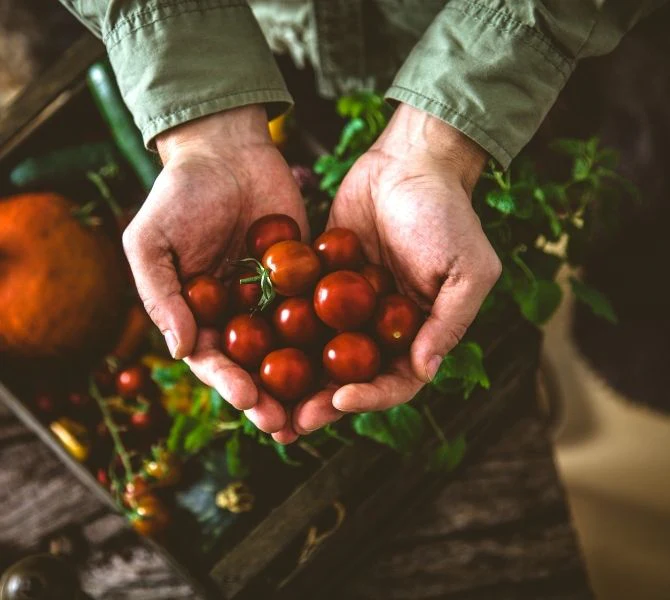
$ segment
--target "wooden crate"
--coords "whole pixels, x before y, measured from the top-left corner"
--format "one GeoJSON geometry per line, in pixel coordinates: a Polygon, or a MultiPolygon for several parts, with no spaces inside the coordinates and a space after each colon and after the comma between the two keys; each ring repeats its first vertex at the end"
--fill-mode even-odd
{"type": "MultiPolygon", "coordinates": [[[[363,554],[372,551],[377,532],[386,528],[400,508],[416,500],[448,476],[435,476],[424,469],[425,457],[438,443],[428,436],[415,456],[403,459],[390,450],[360,438],[341,448],[262,518],[248,527],[248,532],[231,548],[214,557],[206,570],[187,565],[175,554],[149,540],[173,566],[206,595],[229,598],[299,597],[336,589],[337,573],[345,570],[363,554]],[[318,525],[337,510],[343,511],[344,519],[327,537],[318,525]]],[[[533,401],[535,376],[540,338],[537,330],[514,318],[502,331],[487,331],[486,359],[492,382],[491,391],[478,390],[469,400],[432,393],[429,402],[448,439],[465,434],[469,457],[494,440],[501,430],[533,401]]],[[[85,36],[37,82],[26,90],[0,119],[0,176],[29,147],[40,143],[41,137],[62,111],[74,102],[86,102],[83,78],[87,66],[102,56],[102,47],[90,35],[85,36]]],[[[92,493],[111,506],[115,506],[111,497],[97,482],[91,473],[66,452],[16,394],[0,383],[0,397],[23,422],[39,436],[92,493]]]]}

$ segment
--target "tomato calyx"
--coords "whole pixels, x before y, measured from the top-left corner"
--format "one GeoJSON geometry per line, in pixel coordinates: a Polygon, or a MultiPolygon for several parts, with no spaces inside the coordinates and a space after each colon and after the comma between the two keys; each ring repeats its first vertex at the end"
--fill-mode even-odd
{"type": "Polygon", "coordinates": [[[263,311],[272,303],[276,296],[273,284],[270,277],[270,270],[265,268],[256,258],[246,258],[234,262],[233,264],[255,271],[257,274],[250,277],[245,277],[240,279],[240,284],[251,284],[256,283],[260,284],[261,292],[261,296],[257,307],[252,311],[255,312],[258,310],[263,311]]]}

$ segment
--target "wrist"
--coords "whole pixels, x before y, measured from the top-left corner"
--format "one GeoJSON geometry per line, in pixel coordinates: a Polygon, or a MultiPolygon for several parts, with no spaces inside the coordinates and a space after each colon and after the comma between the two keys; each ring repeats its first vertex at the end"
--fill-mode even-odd
{"type": "Polygon", "coordinates": [[[375,144],[376,148],[394,157],[401,157],[405,160],[415,158],[427,158],[438,163],[444,163],[446,167],[457,173],[467,190],[471,191],[480,175],[489,156],[484,149],[457,129],[431,114],[401,102],[385,130],[375,144]]]}
{"type": "Polygon", "coordinates": [[[164,164],[182,154],[192,154],[219,156],[232,146],[236,148],[271,143],[266,112],[262,105],[255,104],[231,109],[196,119],[165,131],[157,136],[155,145],[164,164]]]}

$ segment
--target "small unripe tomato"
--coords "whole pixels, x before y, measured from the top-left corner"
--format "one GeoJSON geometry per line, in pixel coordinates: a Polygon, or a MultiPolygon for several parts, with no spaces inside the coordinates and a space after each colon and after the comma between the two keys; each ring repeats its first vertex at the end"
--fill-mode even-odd
{"type": "Polygon", "coordinates": [[[134,529],[142,536],[157,537],[164,533],[169,526],[171,521],[170,513],[164,504],[154,494],[148,493],[143,495],[138,499],[133,512],[130,517],[134,529]]]}
{"type": "Polygon", "coordinates": [[[392,274],[385,266],[369,263],[363,266],[359,272],[369,281],[378,297],[384,296],[392,292],[395,287],[392,274]]]}
{"type": "Polygon", "coordinates": [[[304,352],[295,348],[285,348],[271,352],[265,357],[260,369],[260,378],[263,385],[272,396],[286,404],[292,404],[304,397],[309,391],[313,382],[313,370],[310,360],[304,352]]]}
{"type": "Polygon", "coordinates": [[[130,481],[126,483],[122,493],[122,499],[125,506],[132,508],[137,505],[141,497],[150,492],[150,487],[148,482],[141,476],[137,475],[130,481]]]}
{"type": "Polygon", "coordinates": [[[270,326],[264,318],[258,315],[251,315],[241,314],[232,318],[227,325],[222,336],[222,344],[224,353],[235,362],[247,369],[254,369],[258,367],[263,359],[272,349],[274,342],[274,337],[270,326]]]}
{"type": "Polygon", "coordinates": [[[374,290],[366,278],[359,273],[344,270],[328,274],[319,281],[314,292],[314,306],[317,316],[328,326],[341,331],[354,330],[359,328],[369,320],[374,312],[376,297],[374,290]]]}
{"type": "Polygon", "coordinates": [[[189,307],[193,313],[199,325],[209,327],[215,326],[220,324],[227,307],[227,291],[223,283],[216,278],[208,275],[200,275],[188,281],[184,287],[184,296],[189,307]]]}
{"type": "Polygon", "coordinates": [[[182,466],[180,460],[173,454],[166,450],[162,450],[151,460],[144,463],[144,471],[154,482],[155,487],[171,486],[176,484],[180,481],[182,473],[182,466]]]}
{"type": "Polygon", "coordinates": [[[263,216],[252,223],[247,232],[246,239],[247,250],[251,256],[258,260],[260,260],[268,249],[273,245],[279,242],[290,240],[300,241],[301,237],[300,229],[296,221],[288,215],[275,213],[263,216]]]}
{"type": "Polygon", "coordinates": [[[263,266],[267,270],[276,293],[286,296],[296,296],[304,293],[315,284],[320,274],[321,266],[318,258],[310,246],[299,241],[289,240],[276,243],[265,252],[261,261],[263,266]]]}
{"type": "Polygon", "coordinates": [[[119,395],[130,398],[143,394],[146,394],[151,391],[153,383],[149,369],[145,366],[140,364],[128,367],[118,372],[116,378],[116,388],[119,395]]]}
{"type": "Polygon", "coordinates": [[[273,325],[281,341],[289,346],[304,347],[309,346],[317,342],[320,334],[324,329],[314,310],[312,300],[302,297],[291,297],[283,300],[276,308],[273,315],[273,325]]]}
{"type": "Polygon", "coordinates": [[[345,332],[336,336],[324,347],[322,360],[324,368],[331,379],[340,384],[358,383],[369,382],[378,374],[380,368],[381,360],[379,349],[373,340],[365,334],[353,332],[345,332]]]}
{"type": "Polygon", "coordinates": [[[421,326],[423,319],[422,311],[416,303],[406,296],[399,294],[391,294],[379,300],[373,321],[375,336],[383,347],[395,353],[403,352],[409,348],[421,326]]]}
{"type": "Polygon", "coordinates": [[[357,235],[350,229],[335,227],[321,234],[314,242],[313,247],[320,260],[325,272],[329,272],[346,269],[353,270],[358,269],[363,262],[363,253],[360,241],[357,235]]]}

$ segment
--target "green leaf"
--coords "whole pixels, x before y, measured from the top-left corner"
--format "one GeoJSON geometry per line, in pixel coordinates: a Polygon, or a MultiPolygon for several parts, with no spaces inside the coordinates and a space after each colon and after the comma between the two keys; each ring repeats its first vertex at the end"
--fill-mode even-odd
{"type": "Polygon", "coordinates": [[[217,390],[213,388],[209,388],[209,413],[211,418],[219,418],[222,412],[224,404],[224,400],[217,390]]]}
{"type": "Polygon", "coordinates": [[[544,192],[541,188],[536,188],[533,195],[540,205],[549,223],[552,234],[556,239],[562,234],[563,230],[562,225],[557,214],[553,208],[548,202],[544,192]]]}
{"type": "Polygon", "coordinates": [[[591,171],[592,164],[590,159],[583,157],[577,157],[574,162],[572,172],[572,176],[575,181],[584,181],[588,179],[591,171]]]}
{"type": "Polygon", "coordinates": [[[618,318],[609,300],[602,293],[579,280],[571,276],[570,284],[575,297],[581,302],[590,307],[594,314],[603,318],[611,323],[618,324],[618,318]]]}
{"type": "Polygon", "coordinates": [[[409,404],[400,404],[388,410],[383,413],[387,420],[394,440],[396,449],[404,454],[409,454],[419,443],[423,436],[424,430],[424,425],[423,418],[420,412],[409,404]]]}
{"type": "Polygon", "coordinates": [[[521,311],[525,318],[536,325],[540,325],[546,322],[553,314],[560,304],[562,297],[562,292],[560,287],[556,282],[541,279],[530,282],[526,282],[522,285],[518,285],[513,291],[513,295],[521,311]]]}
{"type": "Polygon", "coordinates": [[[296,460],[291,458],[288,454],[287,446],[283,445],[272,440],[271,441],[270,445],[272,445],[275,451],[282,461],[284,463],[291,466],[301,466],[302,463],[296,460]]]}
{"type": "Polygon", "coordinates": [[[214,433],[212,425],[206,422],[199,422],[186,436],[184,440],[183,446],[185,453],[196,453],[208,444],[212,440],[214,433]]]}
{"type": "Polygon", "coordinates": [[[362,413],[354,416],[352,420],[352,425],[354,430],[358,435],[372,439],[381,444],[395,448],[395,441],[385,418],[381,412],[370,412],[368,413],[362,413]]]}
{"type": "Polygon", "coordinates": [[[483,364],[483,349],[475,342],[461,342],[445,357],[435,377],[431,384],[444,393],[452,392],[454,380],[460,382],[467,398],[478,385],[486,389],[490,388],[490,382],[483,364]]]}
{"type": "Polygon", "coordinates": [[[249,466],[243,459],[241,437],[238,429],[228,440],[226,443],[226,461],[228,473],[235,478],[245,478],[249,476],[250,472],[249,466]]]}
{"type": "Polygon", "coordinates": [[[335,149],[335,154],[338,156],[342,156],[353,142],[355,142],[357,136],[367,129],[366,121],[359,117],[351,120],[347,123],[342,131],[339,142],[335,149]]]}
{"type": "Polygon", "coordinates": [[[180,381],[190,373],[190,369],[187,364],[182,361],[176,361],[167,366],[154,366],[152,370],[152,378],[161,389],[167,390],[175,386],[180,381]]]}
{"type": "Polygon", "coordinates": [[[503,214],[508,215],[514,214],[517,209],[516,200],[509,190],[494,189],[486,194],[486,203],[503,214]]]}
{"type": "Polygon", "coordinates": [[[585,154],[586,150],[586,141],[575,139],[557,139],[550,144],[550,146],[554,151],[571,156],[581,156],[585,154]]]}
{"type": "Polygon", "coordinates": [[[193,420],[188,415],[182,414],[178,414],[175,418],[169,432],[166,444],[167,449],[171,452],[181,454],[183,449],[183,439],[193,426],[193,420]]]}
{"type": "Polygon", "coordinates": [[[597,155],[599,142],[599,137],[593,137],[587,140],[585,148],[587,156],[593,158],[597,155]]]}
{"type": "Polygon", "coordinates": [[[439,446],[429,460],[428,466],[430,470],[441,472],[451,472],[461,463],[465,455],[466,449],[466,440],[463,434],[451,441],[446,441],[439,446]]]}

